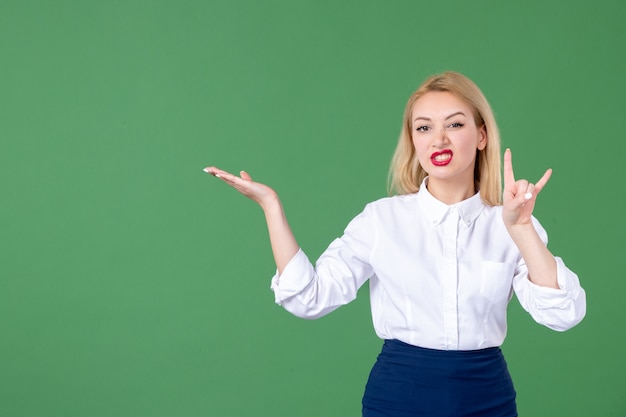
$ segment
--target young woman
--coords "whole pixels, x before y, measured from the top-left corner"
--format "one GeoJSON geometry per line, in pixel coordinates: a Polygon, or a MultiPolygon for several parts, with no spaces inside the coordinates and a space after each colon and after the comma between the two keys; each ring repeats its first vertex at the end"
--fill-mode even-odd
{"type": "Polygon", "coordinates": [[[342,237],[334,240],[313,266],[299,246],[289,226],[276,191],[255,181],[243,170],[239,177],[214,167],[205,169],[260,205],[265,214],[278,273],[271,280],[277,303],[299,317],[318,318],[353,300],[361,284],[370,279],[371,310],[376,333],[385,343],[371,372],[363,399],[363,416],[455,416],[516,416],[515,391],[500,349],[506,334],[506,309],[514,291],[522,305],[537,322],[558,331],[568,330],[583,319],[586,307],[585,294],[576,275],[546,248],[547,234],[532,214],[539,193],[551,177],[550,169],[535,183],[515,178],[510,149],[504,152],[504,192],[500,180],[500,139],[493,112],[481,91],[471,80],[453,71],[429,77],[407,102],[399,141],[391,166],[391,190],[396,195],[370,203],[347,227],[342,237]]]}

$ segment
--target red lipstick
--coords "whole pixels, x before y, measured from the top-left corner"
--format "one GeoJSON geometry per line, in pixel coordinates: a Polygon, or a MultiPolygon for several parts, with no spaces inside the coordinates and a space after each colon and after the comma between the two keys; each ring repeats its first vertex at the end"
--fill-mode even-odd
{"type": "Polygon", "coordinates": [[[453,154],[451,150],[444,150],[442,151],[436,152],[431,155],[430,159],[433,165],[438,166],[445,166],[449,164],[451,162],[453,154]]]}

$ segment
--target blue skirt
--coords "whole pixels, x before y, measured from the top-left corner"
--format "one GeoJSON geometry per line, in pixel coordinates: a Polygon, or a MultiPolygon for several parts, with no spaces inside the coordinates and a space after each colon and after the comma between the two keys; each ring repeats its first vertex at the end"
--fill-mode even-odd
{"type": "Polygon", "coordinates": [[[421,348],[396,340],[386,340],[382,350],[370,374],[363,399],[363,417],[512,417],[517,416],[515,399],[516,395],[507,366],[501,351],[498,347],[469,351],[446,351],[421,348]]]}

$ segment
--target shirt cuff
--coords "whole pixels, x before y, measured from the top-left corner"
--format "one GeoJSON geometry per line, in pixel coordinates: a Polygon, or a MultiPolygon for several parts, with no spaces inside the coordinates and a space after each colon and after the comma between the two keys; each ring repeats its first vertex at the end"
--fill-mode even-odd
{"type": "Polygon", "coordinates": [[[272,278],[270,288],[274,292],[276,304],[281,305],[283,301],[296,295],[308,286],[314,278],[315,271],[309,259],[300,248],[294,257],[290,260],[281,274],[277,270],[275,274],[272,278]]]}
{"type": "Polygon", "coordinates": [[[580,285],[577,275],[567,268],[561,258],[555,257],[557,265],[557,277],[558,289],[540,286],[534,283],[530,282],[530,286],[533,296],[534,303],[538,309],[568,308],[572,301],[576,299],[580,290],[580,285]]]}

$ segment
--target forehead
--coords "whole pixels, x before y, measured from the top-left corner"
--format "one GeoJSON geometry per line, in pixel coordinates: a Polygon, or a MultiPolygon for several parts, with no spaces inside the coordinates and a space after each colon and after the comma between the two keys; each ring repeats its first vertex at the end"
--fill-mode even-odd
{"type": "Polygon", "coordinates": [[[473,112],[471,107],[465,102],[450,92],[428,92],[418,99],[414,104],[412,110],[412,119],[419,117],[424,117],[432,119],[441,117],[444,118],[454,113],[461,112],[467,116],[471,116],[473,112]]]}

